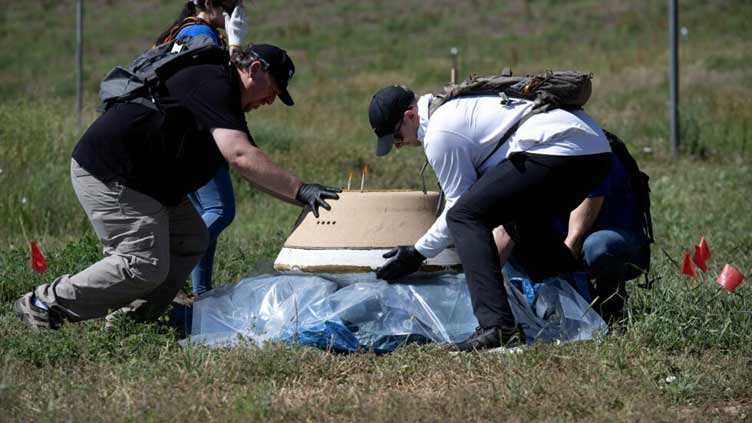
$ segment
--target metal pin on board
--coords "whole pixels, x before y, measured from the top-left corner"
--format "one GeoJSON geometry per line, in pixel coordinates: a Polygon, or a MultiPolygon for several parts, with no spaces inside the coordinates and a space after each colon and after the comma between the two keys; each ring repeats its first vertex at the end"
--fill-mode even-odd
{"type": "Polygon", "coordinates": [[[422,191],[424,195],[428,193],[427,192],[425,177],[424,173],[429,163],[427,159],[426,160],[422,167],[420,171],[420,175],[422,183],[422,191]]]}

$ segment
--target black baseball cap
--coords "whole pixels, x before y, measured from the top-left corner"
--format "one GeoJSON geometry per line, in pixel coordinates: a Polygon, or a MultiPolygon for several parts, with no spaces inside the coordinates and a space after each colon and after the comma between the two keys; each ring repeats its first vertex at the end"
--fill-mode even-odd
{"type": "Polygon", "coordinates": [[[383,156],[389,153],[394,143],[394,131],[397,125],[404,115],[404,112],[409,109],[415,99],[415,94],[409,89],[403,86],[397,85],[393,85],[382,88],[373,95],[369,108],[369,117],[370,123],[377,137],[376,156],[383,156]]]}
{"type": "Polygon", "coordinates": [[[258,58],[267,65],[267,70],[274,79],[280,91],[278,96],[283,103],[289,106],[295,105],[287,89],[288,83],[293,77],[295,70],[295,66],[285,50],[275,46],[266,44],[255,44],[248,47],[246,52],[258,58]]]}

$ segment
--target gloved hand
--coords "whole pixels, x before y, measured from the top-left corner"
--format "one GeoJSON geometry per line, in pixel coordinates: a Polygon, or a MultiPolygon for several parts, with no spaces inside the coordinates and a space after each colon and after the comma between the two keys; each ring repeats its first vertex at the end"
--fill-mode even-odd
{"type": "Polygon", "coordinates": [[[376,269],[376,274],[377,278],[385,280],[390,283],[396,282],[402,278],[417,271],[422,263],[426,258],[412,246],[399,246],[389,251],[382,256],[385,258],[392,258],[382,266],[376,269]]]}
{"type": "Polygon", "coordinates": [[[222,12],[225,20],[225,31],[227,35],[228,43],[229,47],[242,48],[243,42],[248,30],[248,25],[245,10],[242,4],[238,4],[234,9],[231,16],[226,12],[222,12]]]}
{"type": "Polygon", "coordinates": [[[317,184],[303,184],[300,188],[296,196],[296,200],[302,203],[310,208],[316,218],[319,218],[318,208],[319,206],[329,210],[331,209],[330,205],[324,200],[329,199],[339,200],[337,193],[341,192],[341,189],[337,188],[324,186],[317,184]]]}

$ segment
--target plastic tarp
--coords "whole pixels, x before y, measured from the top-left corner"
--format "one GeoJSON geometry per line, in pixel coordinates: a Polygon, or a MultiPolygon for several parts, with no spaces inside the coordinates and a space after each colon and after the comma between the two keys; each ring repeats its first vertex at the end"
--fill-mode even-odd
{"type": "MultiPolygon", "coordinates": [[[[388,284],[375,278],[374,273],[335,275],[320,274],[281,273],[247,278],[236,284],[223,285],[203,295],[193,304],[192,331],[187,343],[213,346],[226,346],[249,341],[257,345],[269,341],[294,342],[339,351],[371,351],[379,353],[389,352],[403,344],[435,342],[455,343],[463,340],[472,334],[477,325],[472,309],[464,274],[424,274],[411,276],[399,284],[388,284]]],[[[550,279],[535,287],[537,293],[531,302],[518,286],[530,282],[518,277],[506,285],[515,318],[522,327],[529,343],[539,339],[546,342],[590,339],[607,326],[581,296],[564,279],[550,279]]]]}

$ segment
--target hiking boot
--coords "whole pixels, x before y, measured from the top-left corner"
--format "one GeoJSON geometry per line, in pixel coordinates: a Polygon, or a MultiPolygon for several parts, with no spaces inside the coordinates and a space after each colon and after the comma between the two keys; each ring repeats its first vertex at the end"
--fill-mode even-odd
{"type": "Polygon", "coordinates": [[[57,312],[51,309],[46,310],[34,304],[34,294],[29,292],[17,300],[14,305],[14,309],[17,317],[35,332],[39,332],[43,330],[58,329],[63,320],[57,312]]]}
{"type": "Polygon", "coordinates": [[[516,327],[509,328],[499,327],[482,328],[478,327],[473,334],[466,340],[455,345],[455,349],[459,351],[469,352],[479,350],[491,349],[501,347],[514,347],[522,344],[522,340],[516,327]]]}

